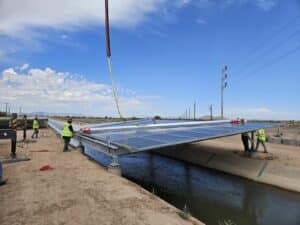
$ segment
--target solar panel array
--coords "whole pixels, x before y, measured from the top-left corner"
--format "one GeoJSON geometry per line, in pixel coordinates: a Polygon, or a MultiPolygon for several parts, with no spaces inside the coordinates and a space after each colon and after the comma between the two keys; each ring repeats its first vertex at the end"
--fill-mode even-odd
{"type": "MultiPolygon", "coordinates": [[[[215,123],[207,124],[197,124],[192,125],[188,122],[173,126],[172,123],[178,123],[178,121],[167,120],[163,121],[158,121],[157,127],[148,127],[146,126],[153,123],[153,121],[148,119],[141,120],[138,120],[105,124],[93,124],[84,127],[98,128],[100,130],[86,136],[106,142],[109,140],[110,144],[124,148],[131,152],[136,152],[154,149],[188,143],[229,136],[246,132],[256,131],[261,128],[268,128],[278,126],[278,123],[262,122],[251,122],[238,124],[234,124],[227,122],[221,123],[217,121],[215,123]],[[113,131],[109,130],[102,130],[100,129],[110,127],[112,128],[128,126],[132,126],[133,124],[137,128],[129,129],[117,129],[113,131]]],[[[49,120],[49,125],[59,133],[62,128],[64,123],[59,121],[49,120]]],[[[73,126],[78,131],[81,127],[79,126],[73,126]]]]}
{"type": "Polygon", "coordinates": [[[267,128],[275,126],[279,124],[272,123],[256,122],[249,122],[244,124],[237,124],[225,123],[204,125],[182,126],[179,125],[171,128],[151,128],[114,131],[94,133],[91,134],[92,137],[105,141],[109,140],[113,144],[128,149],[132,152],[142,151],[164,147],[205,140],[221,137],[229,136],[242,133],[247,132],[255,131],[261,128],[267,128]]]}

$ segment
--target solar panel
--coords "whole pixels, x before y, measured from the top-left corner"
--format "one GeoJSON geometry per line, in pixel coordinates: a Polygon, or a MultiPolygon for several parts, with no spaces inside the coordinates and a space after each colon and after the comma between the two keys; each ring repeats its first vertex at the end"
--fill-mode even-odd
{"type": "Polygon", "coordinates": [[[139,130],[121,131],[112,132],[96,133],[90,135],[94,137],[94,138],[98,138],[105,141],[108,139],[111,141],[116,141],[130,138],[137,137],[141,137],[147,135],[155,134],[156,133],[160,133],[164,131],[160,129],[149,130],[145,130],[139,129],[139,130]]]}
{"type": "Polygon", "coordinates": [[[134,137],[130,136],[123,136],[127,138],[120,140],[112,141],[112,143],[121,146],[125,144],[128,147],[133,151],[141,151],[153,149],[163,147],[181,144],[210,139],[219,137],[223,137],[257,130],[261,128],[266,128],[271,127],[275,125],[274,123],[248,123],[244,124],[226,124],[215,126],[202,126],[182,127],[178,126],[173,128],[160,129],[153,134],[153,130],[149,129],[142,130],[143,132],[134,134],[134,137]]]}
{"type": "Polygon", "coordinates": [[[179,130],[177,131],[170,131],[169,134],[174,135],[182,136],[192,138],[194,137],[195,138],[199,136],[199,133],[194,132],[190,131],[179,130]]]}
{"type": "Polygon", "coordinates": [[[170,134],[165,134],[161,133],[159,134],[149,135],[143,136],[144,138],[153,140],[157,140],[164,143],[175,142],[179,142],[187,140],[190,140],[190,137],[182,136],[177,136],[170,134]]]}
{"type": "Polygon", "coordinates": [[[121,145],[128,147],[131,149],[144,149],[150,146],[159,146],[163,144],[164,143],[159,141],[146,139],[142,137],[135,137],[133,138],[123,139],[118,141],[118,144],[121,145]]]}
{"type": "Polygon", "coordinates": [[[211,135],[215,134],[218,130],[215,130],[211,128],[205,128],[207,129],[201,128],[197,128],[199,129],[192,129],[188,130],[191,132],[198,133],[205,135],[211,135]]]}
{"type": "MultiPolygon", "coordinates": [[[[126,148],[130,152],[136,152],[154,149],[168,146],[172,146],[182,144],[222,137],[248,132],[255,131],[261,128],[267,128],[280,125],[277,123],[255,122],[242,123],[238,124],[233,124],[228,121],[199,122],[163,121],[162,123],[154,124],[152,120],[135,120],[135,121],[112,123],[104,125],[88,125],[91,129],[91,134],[84,134],[85,136],[102,141],[106,144],[108,139],[110,143],[118,148],[126,148]]],[[[58,131],[62,128],[62,123],[55,121],[49,121],[49,125],[58,131]]]]}

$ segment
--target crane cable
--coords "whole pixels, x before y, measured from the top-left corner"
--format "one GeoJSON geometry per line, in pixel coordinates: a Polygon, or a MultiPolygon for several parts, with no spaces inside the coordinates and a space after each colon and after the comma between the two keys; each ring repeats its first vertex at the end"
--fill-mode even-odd
{"type": "Polygon", "coordinates": [[[116,107],[120,118],[123,118],[120,108],[119,103],[119,101],[117,89],[115,85],[112,69],[111,57],[110,38],[109,18],[109,11],[108,0],[105,0],[105,20],[106,46],[106,52],[108,67],[109,72],[111,80],[113,94],[116,107]]]}
{"type": "Polygon", "coordinates": [[[112,71],[112,66],[110,57],[107,57],[107,61],[109,70],[109,72],[111,79],[112,87],[114,98],[118,113],[120,118],[123,118],[120,108],[119,104],[119,100],[116,86],[115,85],[115,84],[112,71]]]}

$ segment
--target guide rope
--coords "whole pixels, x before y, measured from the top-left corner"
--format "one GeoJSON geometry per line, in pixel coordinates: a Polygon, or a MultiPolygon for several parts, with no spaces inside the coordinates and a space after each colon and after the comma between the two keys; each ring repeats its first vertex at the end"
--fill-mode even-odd
{"type": "Polygon", "coordinates": [[[110,41],[110,37],[109,18],[109,11],[108,0],[105,0],[105,22],[106,40],[106,51],[108,67],[112,85],[112,88],[115,104],[120,118],[123,118],[120,108],[119,104],[119,100],[118,95],[113,76],[111,60],[111,54],[110,41]]]}
{"type": "Polygon", "coordinates": [[[119,103],[119,99],[116,86],[115,85],[115,84],[112,71],[112,66],[110,57],[107,57],[107,61],[109,70],[109,72],[111,79],[112,89],[115,102],[118,113],[120,118],[123,118],[120,108],[119,103]]]}

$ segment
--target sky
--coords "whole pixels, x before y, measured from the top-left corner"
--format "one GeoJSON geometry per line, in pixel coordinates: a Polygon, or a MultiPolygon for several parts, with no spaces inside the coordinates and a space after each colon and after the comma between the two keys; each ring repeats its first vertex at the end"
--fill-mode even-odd
{"type": "MultiPolygon", "coordinates": [[[[147,117],[157,115],[168,117],[180,117],[189,109],[192,113],[195,101],[197,117],[209,114],[209,106],[213,105],[213,115],[220,115],[221,75],[222,65],[227,65],[228,85],[224,92],[224,115],[231,118],[240,117],[252,119],[300,119],[299,89],[300,79],[300,0],[121,0],[110,0],[111,38],[112,61],[114,78],[118,91],[121,111],[124,116],[147,117]]],[[[104,23],[104,0],[73,0],[1,0],[0,5],[0,110],[4,110],[5,102],[9,103],[12,111],[18,111],[21,106],[23,112],[43,112],[78,114],[97,116],[117,116],[106,58],[104,23]]]]}

